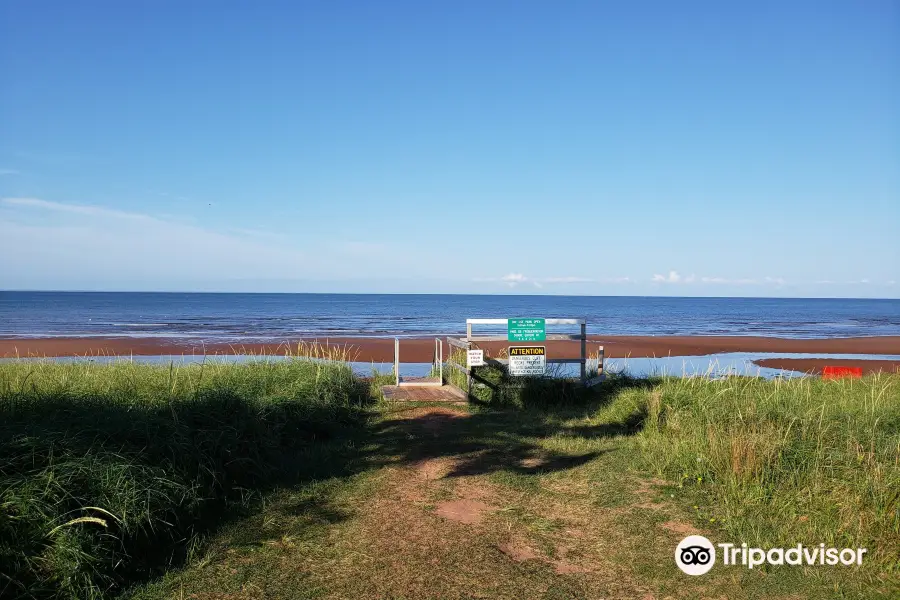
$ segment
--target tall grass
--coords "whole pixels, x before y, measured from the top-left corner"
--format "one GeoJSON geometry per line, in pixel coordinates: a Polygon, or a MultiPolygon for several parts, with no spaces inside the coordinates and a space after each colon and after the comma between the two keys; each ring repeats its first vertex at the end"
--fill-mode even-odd
{"type": "MultiPolygon", "coordinates": [[[[593,390],[581,390],[572,382],[553,378],[511,378],[503,368],[478,369],[491,386],[473,385],[471,396],[490,406],[550,408],[563,405],[599,406],[597,417],[629,424],[625,431],[638,431],[635,442],[640,453],[633,462],[699,494],[698,515],[713,528],[722,529],[735,541],[770,547],[805,545],[868,548],[869,563],[900,574],[900,375],[880,374],[859,379],[825,380],[815,377],[767,380],[756,377],[661,377],[639,380],[618,373],[593,390]]],[[[456,370],[444,369],[450,382],[466,390],[466,377],[456,370]]],[[[453,355],[464,364],[464,354],[453,355]]]]}
{"type": "Polygon", "coordinates": [[[265,489],[343,470],[354,430],[362,424],[368,390],[345,365],[319,352],[316,360],[296,358],[281,362],[262,360],[240,365],[209,362],[197,365],[152,366],[124,362],[102,365],[86,361],[69,364],[20,361],[0,365],[0,597],[104,598],[134,580],[144,579],[186,559],[203,534],[236,509],[250,504],[265,489]]]}
{"type": "Polygon", "coordinates": [[[895,570],[900,552],[900,375],[873,375],[860,380],[823,381],[817,378],[766,381],[758,378],[734,377],[716,381],[703,378],[667,378],[644,396],[649,416],[638,440],[652,468],[683,486],[694,486],[711,500],[706,517],[726,530],[737,541],[769,546],[816,545],[867,547],[874,562],[895,570]]]}

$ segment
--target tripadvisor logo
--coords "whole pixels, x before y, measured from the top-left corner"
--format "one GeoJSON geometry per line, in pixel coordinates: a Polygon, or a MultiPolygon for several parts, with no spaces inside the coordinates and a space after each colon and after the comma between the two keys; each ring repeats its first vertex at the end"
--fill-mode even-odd
{"type": "Polygon", "coordinates": [[[716,558],[714,546],[708,539],[703,536],[697,535],[691,535],[682,540],[675,549],[675,562],[680,569],[687,574],[692,575],[701,575],[706,573],[712,568],[715,563],[716,558]]]}
{"type": "Polygon", "coordinates": [[[675,549],[675,563],[685,573],[691,575],[704,575],[716,564],[716,547],[718,547],[723,564],[729,566],[744,566],[751,569],[764,564],[775,565],[800,565],[815,566],[820,565],[835,566],[840,564],[844,566],[861,565],[863,556],[868,550],[864,548],[826,548],[824,543],[811,547],[806,547],[800,544],[790,548],[773,548],[766,550],[759,548],[748,547],[746,543],[739,545],[728,543],[713,544],[707,538],[697,535],[691,535],[682,540],[675,549]]]}

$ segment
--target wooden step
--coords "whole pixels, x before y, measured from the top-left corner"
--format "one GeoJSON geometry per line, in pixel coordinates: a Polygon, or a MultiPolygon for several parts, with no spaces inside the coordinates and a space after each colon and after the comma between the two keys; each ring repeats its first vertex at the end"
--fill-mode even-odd
{"type": "Polygon", "coordinates": [[[458,388],[449,385],[437,386],[402,386],[388,385],[381,388],[385,399],[393,401],[418,402],[463,402],[467,401],[467,397],[465,393],[458,388]]]}

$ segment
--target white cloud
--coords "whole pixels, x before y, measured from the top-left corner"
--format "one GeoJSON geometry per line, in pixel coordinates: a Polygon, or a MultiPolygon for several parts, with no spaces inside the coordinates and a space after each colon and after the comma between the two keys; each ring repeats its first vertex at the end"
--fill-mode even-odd
{"type": "Polygon", "coordinates": [[[9,219],[0,222],[3,229],[3,246],[37,248],[35,258],[44,260],[38,271],[53,272],[68,268],[72,273],[85,272],[95,276],[102,273],[133,275],[145,274],[182,276],[274,277],[295,271],[308,258],[296,248],[266,240],[208,229],[191,224],[162,219],[149,215],[90,205],[61,203],[32,198],[5,198],[1,201],[8,214],[20,217],[18,221],[9,219]],[[27,218],[35,214],[41,215],[38,221],[27,218]]]}
{"type": "Polygon", "coordinates": [[[618,283],[633,282],[634,280],[629,277],[624,277],[604,279],[595,279],[577,276],[561,276],[543,277],[535,278],[527,276],[522,273],[512,272],[500,277],[484,277],[472,279],[475,282],[479,282],[483,283],[488,282],[501,283],[513,287],[523,284],[529,284],[541,289],[546,285],[560,285],[586,283],[618,283]]]}
{"type": "Polygon", "coordinates": [[[668,276],[658,275],[660,274],[654,274],[652,280],[653,282],[670,283],[678,283],[682,281],[681,275],[676,271],[673,270],[669,272],[668,276]]]}
{"type": "Polygon", "coordinates": [[[108,217],[122,219],[145,220],[158,220],[153,217],[146,215],[87,205],[70,204],[55,202],[34,198],[13,198],[3,198],[2,203],[9,206],[25,207],[97,217],[108,217]]]}
{"type": "Polygon", "coordinates": [[[62,203],[35,198],[2,198],[0,202],[0,252],[23,257],[20,261],[0,261],[0,282],[13,287],[57,285],[79,289],[113,287],[122,282],[147,289],[176,285],[189,289],[203,281],[336,279],[364,271],[371,277],[389,276],[400,265],[409,273],[416,275],[416,265],[401,255],[388,265],[377,252],[378,245],[337,239],[324,245],[309,236],[292,236],[257,230],[217,230],[186,221],[87,204],[62,203]]]}
{"type": "Polygon", "coordinates": [[[510,273],[500,278],[500,281],[512,285],[514,285],[528,281],[528,278],[524,275],[520,273],[510,273]]]}
{"type": "Polygon", "coordinates": [[[764,284],[781,286],[787,282],[781,277],[772,277],[768,276],[761,280],[749,278],[730,278],[714,276],[703,276],[699,277],[693,274],[687,276],[683,276],[673,270],[667,275],[654,274],[652,278],[652,282],[670,284],[691,284],[697,282],[716,285],[759,285],[764,284]]]}
{"type": "Polygon", "coordinates": [[[511,288],[515,287],[520,284],[524,284],[529,283],[538,289],[543,287],[540,281],[532,279],[520,273],[510,273],[500,278],[501,282],[507,285],[511,288]]]}
{"type": "Polygon", "coordinates": [[[8,168],[0,168],[0,176],[4,176],[17,175],[21,173],[17,170],[8,168]]]}
{"type": "MultiPolygon", "coordinates": [[[[813,283],[820,285],[854,286],[857,285],[879,285],[866,278],[856,280],[846,280],[842,281],[830,280],[818,280],[813,283]]],[[[884,285],[895,285],[897,281],[893,280],[884,281],[884,285]]]]}

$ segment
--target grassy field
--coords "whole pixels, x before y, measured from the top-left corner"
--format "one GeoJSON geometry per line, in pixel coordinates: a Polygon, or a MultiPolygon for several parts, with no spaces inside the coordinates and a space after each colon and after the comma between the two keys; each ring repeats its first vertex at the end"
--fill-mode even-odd
{"type": "Polygon", "coordinates": [[[346,467],[347,446],[362,427],[370,390],[343,365],[296,360],[285,363],[258,363],[240,366],[218,364],[160,367],[123,362],[112,365],[90,364],[16,363],[0,365],[0,565],[0,590],[3,596],[81,598],[103,598],[131,582],[151,577],[192,558],[206,534],[237,515],[257,509],[268,490],[339,473],[346,467]]]}
{"type": "Polygon", "coordinates": [[[653,471],[680,485],[693,487],[705,498],[710,510],[706,516],[734,539],[751,540],[757,545],[774,547],[814,541],[832,547],[868,547],[873,562],[895,569],[900,552],[900,379],[896,376],[874,376],[861,380],[824,381],[817,378],[774,382],[737,378],[716,382],[688,379],[670,379],[646,400],[648,418],[638,444],[653,471]]]}
{"type": "Polygon", "coordinates": [[[387,405],[377,402],[376,386],[356,378],[343,365],[298,360],[285,363],[175,367],[26,364],[0,364],[0,591],[5,597],[250,598],[770,598],[892,598],[900,587],[900,376],[871,376],[861,380],[639,379],[615,376],[589,393],[540,381],[512,382],[502,372],[484,373],[497,387],[466,406],[387,405]],[[706,576],[690,578],[676,569],[672,557],[677,541],[689,534],[763,547],[825,544],[869,549],[861,567],[716,567],[706,576]]]}

